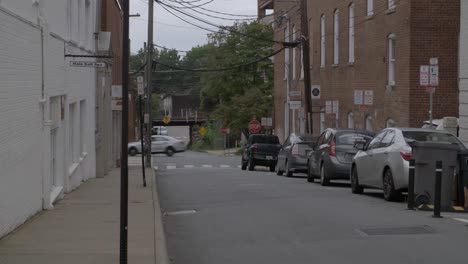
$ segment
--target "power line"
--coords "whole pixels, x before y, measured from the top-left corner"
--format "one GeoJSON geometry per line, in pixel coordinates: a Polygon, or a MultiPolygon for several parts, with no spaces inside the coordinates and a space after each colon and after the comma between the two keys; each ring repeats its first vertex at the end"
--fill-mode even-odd
{"type": "MultiPolygon", "coordinates": [[[[205,11],[222,15],[238,17],[250,17],[254,18],[258,16],[256,15],[244,15],[228,13],[218,11],[210,9],[209,9],[202,7],[195,7],[201,9],[205,11]]],[[[167,1],[173,2],[175,1],[168,0],[167,1]]],[[[192,8],[196,8],[193,6],[192,4],[192,8]]],[[[183,1],[186,3],[189,3],[185,1],[183,1]]],[[[189,5],[191,5],[190,3],[189,5]]]]}
{"type": "Polygon", "coordinates": [[[184,6],[183,7],[170,5],[166,3],[168,5],[174,8],[187,8],[192,10],[192,11],[202,15],[204,15],[212,18],[225,20],[232,21],[241,21],[254,20],[257,18],[229,18],[217,16],[209,14],[196,10],[196,7],[194,6],[187,6],[183,4],[180,4],[184,6]]]}
{"type": "MultiPolygon", "coordinates": [[[[213,0],[207,0],[207,2],[200,4],[196,6],[193,7],[201,7],[213,2],[215,1],[213,0]]],[[[160,0],[153,0],[157,3],[159,3],[162,1],[160,0]]],[[[168,0],[171,2],[175,2],[179,4],[180,4],[180,2],[168,0]]],[[[183,8],[185,7],[181,7],[179,8],[183,8]]]]}

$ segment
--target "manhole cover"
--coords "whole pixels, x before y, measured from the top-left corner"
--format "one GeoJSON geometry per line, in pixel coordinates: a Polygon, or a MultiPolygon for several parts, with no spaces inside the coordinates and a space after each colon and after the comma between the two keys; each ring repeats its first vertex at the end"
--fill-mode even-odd
{"type": "Polygon", "coordinates": [[[178,215],[191,214],[196,213],[196,210],[182,210],[178,211],[174,211],[166,212],[165,215],[178,215]]]}
{"type": "Polygon", "coordinates": [[[362,233],[367,236],[391,235],[410,235],[429,234],[433,233],[433,229],[428,226],[408,226],[406,227],[385,227],[367,228],[359,229],[360,233],[362,233]]]}

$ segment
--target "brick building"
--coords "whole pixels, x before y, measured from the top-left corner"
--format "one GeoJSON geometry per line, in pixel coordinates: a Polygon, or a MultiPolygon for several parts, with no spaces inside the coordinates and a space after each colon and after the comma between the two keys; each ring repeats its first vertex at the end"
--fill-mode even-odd
{"type": "MultiPolygon", "coordinates": [[[[322,98],[313,100],[313,120],[314,133],[331,126],[363,128],[376,131],[388,126],[419,127],[423,121],[428,119],[429,95],[419,85],[419,65],[428,65],[431,57],[438,58],[440,73],[440,83],[434,95],[434,118],[440,118],[444,116],[458,116],[458,45],[460,21],[460,1],[420,0],[308,0],[311,83],[313,87],[320,87],[322,98]],[[338,102],[338,107],[327,107],[327,101],[338,102]],[[361,96],[359,91],[366,92],[373,100],[366,100],[366,96],[361,96]],[[363,107],[355,103],[364,104],[365,100],[369,104],[363,107]],[[326,114],[336,110],[337,114],[326,114]]],[[[302,75],[300,61],[301,49],[288,49],[289,55],[280,55],[275,58],[275,130],[278,135],[288,134],[287,124],[286,95],[288,79],[290,92],[299,89],[300,93],[290,93],[289,101],[301,101],[304,106],[302,75]],[[285,66],[290,64],[296,65],[288,71],[285,66]]],[[[272,1],[275,19],[275,39],[293,40],[299,28],[298,12],[299,2],[272,1]],[[284,13],[288,13],[289,20],[285,21],[284,13]]],[[[300,130],[304,123],[300,113],[302,109],[290,110],[289,121],[293,130],[300,130]]]]}

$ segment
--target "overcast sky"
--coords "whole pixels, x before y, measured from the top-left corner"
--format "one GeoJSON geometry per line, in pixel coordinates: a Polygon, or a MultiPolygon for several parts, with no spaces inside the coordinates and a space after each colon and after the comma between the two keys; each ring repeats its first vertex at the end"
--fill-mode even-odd
{"type": "MultiPolygon", "coordinates": [[[[169,13],[155,2],[154,17],[154,43],[169,48],[173,48],[179,50],[189,50],[195,46],[205,44],[207,39],[206,37],[207,31],[202,29],[197,28],[183,21],[169,13]]],[[[141,17],[130,17],[130,28],[131,50],[135,52],[143,47],[143,43],[147,41],[148,0],[130,0],[130,14],[140,13],[141,17]]],[[[203,8],[226,13],[244,15],[257,15],[257,0],[213,0],[213,2],[203,6],[203,8]]],[[[209,21],[217,25],[223,25],[232,24],[234,21],[223,20],[206,16],[201,14],[195,13],[189,9],[181,9],[181,10],[192,14],[209,21]]],[[[214,29],[214,27],[189,17],[180,15],[185,19],[191,22],[204,27],[214,29]]],[[[208,2],[212,0],[200,0],[196,2],[193,0],[183,0],[186,2],[192,2],[192,5],[208,2]]],[[[230,18],[234,18],[229,16],[215,14],[204,10],[196,9],[202,12],[216,16],[220,16],[230,18]]],[[[177,6],[174,2],[181,0],[162,0],[165,2],[177,6]]]]}

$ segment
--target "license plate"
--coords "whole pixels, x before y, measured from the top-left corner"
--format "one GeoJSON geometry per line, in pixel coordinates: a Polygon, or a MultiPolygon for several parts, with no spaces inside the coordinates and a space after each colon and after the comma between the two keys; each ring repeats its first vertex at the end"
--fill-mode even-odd
{"type": "Polygon", "coordinates": [[[271,156],[266,156],[266,159],[269,160],[273,160],[273,157],[271,156]]]}

